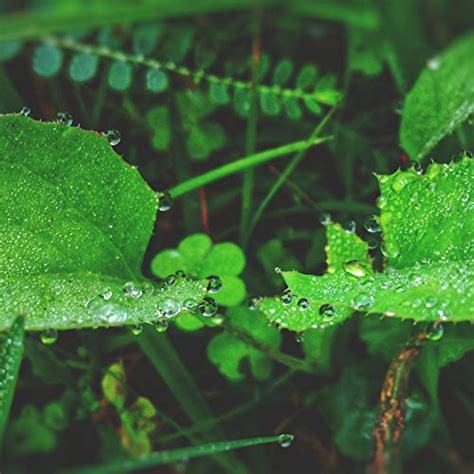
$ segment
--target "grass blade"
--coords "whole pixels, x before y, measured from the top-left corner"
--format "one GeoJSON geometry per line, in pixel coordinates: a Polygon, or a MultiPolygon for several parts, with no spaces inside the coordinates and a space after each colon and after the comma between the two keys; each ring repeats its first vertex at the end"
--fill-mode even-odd
{"type": "Polygon", "coordinates": [[[0,351],[0,374],[2,374],[0,381],[0,449],[3,443],[3,438],[9,415],[17,380],[19,370],[23,354],[24,346],[24,321],[23,317],[19,317],[14,322],[11,327],[2,344],[0,351]]]}
{"type": "Polygon", "coordinates": [[[293,436],[289,434],[281,434],[281,435],[269,437],[261,437],[206,444],[153,453],[145,457],[138,459],[131,459],[117,460],[111,463],[97,466],[87,466],[82,468],[63,471],[66,474],[91,474],[95,473],[99,474],[130,472],[138,470],[147,469],[159,465],[180,461],[186,459],[211,455],[241,448],[273,443],[279,443],[283,445],[289,445],[293,439],[293,436]]]}
{"type": "Polygon", "coordinates": [[[261,164],[276,158],[292,153],[307,149],[311,146],[323,143],[329,140],[332,137],[321,137],[319,138],[313,138],[309,140],[302,140],[261,152],[239,159],[181,183],[170,189],[171,195],[176,198],[181,196],[200,187],[228,176],[261,164]]]}

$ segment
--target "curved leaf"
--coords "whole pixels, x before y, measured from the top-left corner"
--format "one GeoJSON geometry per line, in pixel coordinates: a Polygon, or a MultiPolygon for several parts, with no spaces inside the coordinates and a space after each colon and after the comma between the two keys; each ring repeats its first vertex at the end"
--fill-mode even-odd
{"type": "Polygon", "coordinates": [[[472,196],[474,177],[474,161],[466,156],[460,162],[447,165],[432,164],[424,175],[417,174],[413,169],[379,177],[381,195],[378,202],[381,209],[380,222],[384,237],[382,251],[385,256],[385,272],[373,273],[363,242],[355,236],[344,235],[340,226],[328,226],[328,273],[322,276],[303,275],[295,271],[281,272],[291,292],[283,294],[282,301],[276,298],[266,298],[259,302],[260,309],[273,321],[281,326],[297,331],[334,325],[347,319],[355,311],[423,321],[468,321],[474,319],[474,208],[472,196]]]}
{"type": "Polygon", "coordinates": [[[401,145],[412,159],[419,159],[426,155],[442,138],[453,131],[469,117],[474,111],[474,35],[470,34],[457,41],[438,56],[430,60],[415,84],[406,97],[403,110],[400,134],[401,145]]]}
{"type": "Polygon", "coordinates": [[[206,292],[205,283],[178,278],[174,284],[157,287],[143,280],[140,271],[144,254],[153,229],[158,204],[156,194],[149,188],[135,168],[128,165],[115,153],[104,136],[60,123],[42,123],[21,115],[6,115],[0,118],[0,330],[9,327],[18,315],[25,315],[25,328],[29,330],[78,328],[153,322],[157,317],[157,307],[167,305],[169,315],[176,316],[183,308],[183,301],[190,299],[200,301],[206,292]]]}

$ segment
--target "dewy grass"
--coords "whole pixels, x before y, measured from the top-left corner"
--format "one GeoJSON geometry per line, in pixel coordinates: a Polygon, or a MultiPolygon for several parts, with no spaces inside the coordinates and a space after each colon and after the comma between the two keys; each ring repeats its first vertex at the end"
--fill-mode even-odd
{"type": "Polygon", "coordinates": [[[35,472],[163,472],[232,474],[373,472],[379,474],[426,471],[435,474],[472,471],[474,332],[474,243],[472,135],[474,48],[471,1],[458,0],[455,13],[447,0],[438,1],[436,7],[405,2],[291,1],[144,0],[135,6],[126,0],[44,5],[9,0],[0,7],[0,472],[27,472],[34,461],[35,472]]]}

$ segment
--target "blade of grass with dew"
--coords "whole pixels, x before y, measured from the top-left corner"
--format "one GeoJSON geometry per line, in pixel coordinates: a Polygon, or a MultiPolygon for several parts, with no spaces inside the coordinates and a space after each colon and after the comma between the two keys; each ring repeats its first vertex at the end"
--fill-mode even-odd
{"type": "Polygon", "coordinates": [[[212,455],[238,449],[266,444],[278,443],[282,445],[289,445],[295,437],[290,434],[282,434],[277,436],[252,438],[206,444],[153,453],[138,459],[129,459],[117,460],[108,464],[104,464],[95,466],[87,466],[80,468],[61,471],[65,474],[112,474],[147,469],[160,465],[181,461],[187,459],[212,455]]]}
{"type": "MultiPolygon", "coordinates": [[[[254,214],[252,221],[248,229],[245,241],[246,243],[250,237],[252,232],[266,207],[284,183],[288,177],[296,168],[302,160],[304,158],[307,148],[302,148],[297,151],[297,153],[290,162],[274,184],[271,189],[262,201],[254,214]]],[[[334,106],[322,120],[315,129],[308,140],[308,142],[312,142],[317,139],[317,137],[331,117],[336,109],[334,106]]],[[[325,137],[324,141],[327,141],[330,137],[325,137]]]]}
{"type": "Polygon", "coordinates": [[[3,341],[0,350],[0,372],[3,376],[0,380],[0,450],[2,446],[4,433],[8,420],[23,354],[24,348],[24,318],[20,315],[13,323],[3,341]]]}
{"type": "MultiPolygon", "coordinates": [[[[154,332],[153,328],[146,328],[141,335],[137,338],[137,342],[156,370],[192,422],[198,424],[216,418],[206,401],[202,396],[200,390],[184,365],[176,351],[166,335],[154,332]]],[[[225,469],[232,474],[248,472],[244,464],[235,455],[227,454],[216,457],[216,461],[225,469]]],[[[217,426],[203,434],[202,438],[207,441],[224,439],[224,435],[217,426]]]]}
{"type": "Polygon", "coordinates": [[[181,183],[170,189],[169,191],[173,198],[177,198],[198,188],[244,170],[261,164],[276,158],[311,147],[325,142],[333,137],[322,137],[311,140],[302,140],[261,152],[239,159],[181,183]]]}

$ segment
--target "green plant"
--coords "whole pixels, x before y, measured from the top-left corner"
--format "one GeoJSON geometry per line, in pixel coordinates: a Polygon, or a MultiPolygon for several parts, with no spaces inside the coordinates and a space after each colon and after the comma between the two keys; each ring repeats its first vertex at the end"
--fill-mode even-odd
{"type": "Polygon", "coordinates": [[[20,12],[15,1],[0,6],[0,471],[23,473],[34,463],[37,472],[140,472],[151,469],[198,473],[373,472],[377,474],[470,472],[472,467],[474,334],[473,213],[472,106],[474,46],[468,1],[460,0],[454,10],[449,2],[333,1],[144,1],[136,5],[128,0],[91,2],[87,9],[77,0],[30,3],[20,12]]]}

